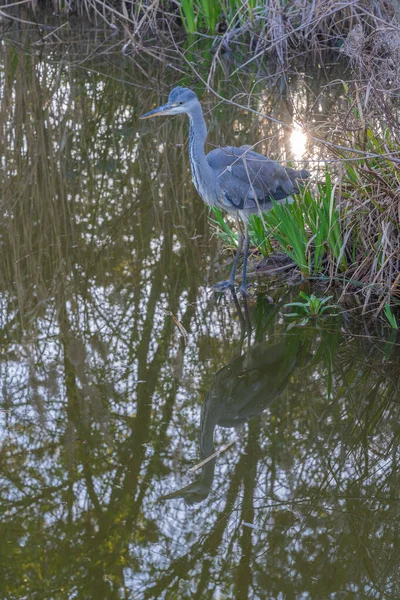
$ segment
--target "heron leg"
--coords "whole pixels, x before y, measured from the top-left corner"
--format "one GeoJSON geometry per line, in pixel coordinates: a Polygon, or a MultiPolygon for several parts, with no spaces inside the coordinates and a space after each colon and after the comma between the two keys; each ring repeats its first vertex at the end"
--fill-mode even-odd
{"type": "Polygon", "coordinates": [[[247,277],[247,262],[250,242],[249,237],[248,228],[248,224],[246,221],[245,225],[244,244],[243,268],[242,277],[242,282],[240,287],[240,291],[243,296],[248,296],[248,287],[246,283],[247,277]]]}
{"type": "Polygon", "coordinates": [[[236,271],[239,258],[242,250],[244,237],[242,232],[240,231],[238,238],[238,244],[236,253],[231,272],[229,280],[217,283],[212,287],[218,291],[223,291],[229,288],[234,288],[234,284],[236,271]]]}

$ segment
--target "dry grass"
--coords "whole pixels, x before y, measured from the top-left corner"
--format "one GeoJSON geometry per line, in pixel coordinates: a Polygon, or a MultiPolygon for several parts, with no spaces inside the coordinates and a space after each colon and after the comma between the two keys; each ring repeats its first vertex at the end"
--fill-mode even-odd
{"type": "Polygon", "coordinates": [[[349,33],[341,51],[350,58],[353,70],[357,73],[359,81],[366,86],[366,100],[378,94],[382,95],[399,96],[400,92],[400,27],[394,24],[385,24],[385,27],[381,27],[371,32],[367,32],[361,25],[355,26],[349,33]]]}
{"type": "Polygon", "coordinates": [[[271,0],[267,2],[259,0],[194,0],[190,2],[175,0],[132,0],[48,0],[41,3],[36,0],[29,0],[16,6],[12,0],[6,0],[0,14],[3,19],[8,17],[25,22],[44,19],[44,13],[84,16],[94,21],[101,20],[109,26],[122,30],[132,44],[142,43],[151,34],[159,34],[165,39],[177,36],[182,32],[207,34],[215,38],[219,49],[227,50],[237,42],[247,42],[255,58],[266,53],[275,55],[282,64],[289,58],[305,52],[319,53],[324,50],[339,47],[350,31],[354,31],[357,26],[371,33],[378,29],[383,21],[391,22],[396,15],[396,5],[391,2],[378,2],[374,0],[295,0],[291,2],[284,0],[271,0]]]}
{"type": "MultiPolygon", "coordinates": [[[[378,301],[377,312],[383,310],[385,303],[395,299],[400,300],[400,237],[399,233],[400,213],[400,167],[383,157],[382,159],[366,160],[351,166],[346,163],[342,191],[338,198],[342,213],[342,229],[344,238],[347,239],[347,252],[351,260],[348,274],[358,285],[363,284],[361,290],[364,297],[364,309],[372,299],[378,301]]],[[[374,137],[374,142],[380,143],[383,155],[386,148],[385,140],[374,137]]]]}
{"type": "Polygon", "coordinates": [[[395,22],[382,25],[374,31],[368,31],[358,24],[349,34],[342,48],[343,54],[348,57],[357,83],[356,93],[361,107],[360,119],[363,119],[363,113],[366,112],[366,119],[374,113],[380,117],[384,116],[387,126],[393,135],[397,135],[399,124],[397,113],[398,101],[400,97],[400,27],[395,22]]]}
{"type": "Polygon", "coordinates": [[[386,303],[400,298],[400,141],[398,111],[398,102],[400,91],[400,28],[395,24],[382,24],[374,31],[367,31],[358,25],[350,32],[343,47],[343,52],[350,60],[354,81],[347,87],[351,107],[338,121],[337,132],[352,147],[356,147],[375,156],[353,163],[345,161],[342,193],[340,197],[343,217],[342,226],[352,244],[352,277],[364,285],[364,309],[372,297],[378,300],[378,311],[382,311],[386,303]]]}

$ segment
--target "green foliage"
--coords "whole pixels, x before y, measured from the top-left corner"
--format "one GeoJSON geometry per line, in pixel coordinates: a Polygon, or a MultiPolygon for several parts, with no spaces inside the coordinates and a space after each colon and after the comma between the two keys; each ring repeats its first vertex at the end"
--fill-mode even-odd
{"type": "Polygon", "coordinates": [[[287,254],[298,266],[304,275],[308,275],[320,273],[323,267],[323,261],[327,257],[334,262],[339,271],[347,269],[347,264],[340,227],[339,213],[334,200],[334,190],[332,186],[329,172],[326,168],[324,182],[318,184],[318,196],[314,197],[309,189],[305,189],[297,197],[295,203],[291,205],[274,203],[274,208],[265,215],[266,222],[272,230],[272,235],[280,245],[281,250],[287,254]]]}
{"type": "Polygon", "coordinates": [[[384,302],[392,304],[400,294],[397,280],[400,245],[400,237],[398,211],[398,192],[400,185],[400,173],[398,161],[398,151],[400,139],[397,128],[391,122],[384,113],[368,114],[366,110],[366,98],[364,104],[357,84],[352,94],[348,93],[349,86],[345,86],[349,106],[351,106],[351,118],[359,126],[349,130],[344,125],[341,133],[349,146],[365,152],[355,160],[349,160],[349,153],[343,148],[337,151],[338,156],[343,159],[342,165],[344,172],[341,184],[341,230],[346,243],[346,252],[350,263],[348,274],[366,287],[365,304],[372,298],[383,293],[385,298],[383,303],[380,299],[380,305],[384,307],[384,302]]]}
{"type": "Polygon", "coordinates": [[[253,22],[253,26],[256,26],[255,15],[265,10],[265,6],[263,2],[259,0],[248,0],[244,2],[240,0],[180,0],[179,7],[184,27],[187,33],[192,34],[197,32],[201,29],[207,29],[211,34],[215,33],[217,24],[222,21],[248,23],[251,19],[253,22]]]}
{"type": "Polygon", "coordinates": [[[286,313],[285,317],[296,319],[296,322],[292,324],[303,326],[307,324],[311,319],[318,319],[324,316],[333,316],[333,314],[338,314],[331,312],[340,308],[337,304],[327,304],[334,296],[330,296],[323,298],[319,298],[313,292],[309,297],[305,292],[301,291],[299,295],[303,300],[303,302],[299,301],[286,304],[284,308],[296,307],[297,311],[290,313],[286,313]]]}
{"type": "Polygon", "coordinates": [[[180,6],[180,11],[184,27],[187,33],[195,33],[197,29],[196,24],[197,20],[194,8],[194,3],[190,0],[182,0],[180,6]]]}
{"type": "MultiPolygon", "coordinates": [[[[281,250],[293,260],[305,276],[321,273],[324,267],[324,263],[328,258],[340,272],[348,267],[339,219],[339,213],[334,200],[334,190],[328,170],[325,170],[325,182],[318,184],[318,194],[315,198],[309,189],[304,189],[296,198],[294,204],[273,202],[273,208],[262,216],[253,214],[249,219],[249,233],[252,244],[257,248],[261,255],[267,257],[273,252],[272,239],[277,242],[281,250]]],[[[234,234],[225,221],[221,209],[213,209],[214,221],[220,230],[220,235],[223,240],[232,243],[234,234]]]]}
{"type": "Polygon", "coordinates": [[[219,18],[221,11],[221,3],[217,0],[198,0],[198,4],[200,5],[202,19],[205,25],[211,32],[215,31],[219,18]]]}
{"type": "Polygon", "coordinates": [[[273,251],[273,247],[269,238],[269,233],[265,225],[264,218],[259,215],[251,215],[249,219],[249,233],[251,244],[259,251],[262,256],[266,257],[270,256],[273,251]]]}
{"type": "Polygon", "coordinates": [[[384,309],[384,313],[386,317],[387,320],[392,328],[396,330],[398,329],[398,325],[397,320],[393,312],[389,303],[386,303],[384,309]]]}
{"type": "Polygon", "coordinates": [[[318,184],[319,197],[316,199],[312,198],[310,190],[306,189],[300,199],[300,203],[303,207],[306,215],[306,223],[313,235],[313,244],[315,249],[314,258],[314,271],[317,272],[321,269],[323,255],[330,255],[340,270],[345,270],[348,266],[345,255],[343,241],[341,233],[339,217],[339,211],[335,203],[334,189],[331,183],[331,177],[327,168],[325,171],[325,182],[318,184]]]}
{"type": "Polygon", "coordinates": [[[222,241],[228,246],[232,246],[237,247],[238,240],[238,236],[231,228],[227,222],[222,210],[216,207],[212,207],[211,212],[214,218],[211,218],[211,222],[216,225],[217,234],[222,241]]]}
{"type": "Polygon", "coordinates": [[[277,241],[282,251],[288,255],[300,268],[303,273],[307,275],[311,273],[311,259],[308,246],[308,238],[305,225],[303,212],[298,204],[278,204],[274,202],[274,208],[267,213],[264,217],[266,223],[271,231],[271,237],[277,241]]]}
{"type": "MultiPolygon", "coordinates": [[[[180,11],[184,27],[187,33],[191,34],[196,33],[199,29],[204,28],[214,32],[217,24],[222,15],[226,13],[227,8],[224,2],[217,0],[182,0],[180,4],[180,11]]],[[[237,2],[232,3],[237,5],[237,2]]]]}
{"type": "MultiPolygon", "coordinates": [[[[270,241],[269,236],[264,224],[264,219],[259,215],[251,215],[249,219],[249,233],[251,244],[259,251],[262,256],[267,257],[274,251],[270,241]]],[[[238,239],[238,235],[232,229],[226,220],[225,213],[217,207],[212,207],[211,211],[212,215],[211,222],[216,226],[217,234],[224,243],[229,246],[237,247],[238,239]]]]}

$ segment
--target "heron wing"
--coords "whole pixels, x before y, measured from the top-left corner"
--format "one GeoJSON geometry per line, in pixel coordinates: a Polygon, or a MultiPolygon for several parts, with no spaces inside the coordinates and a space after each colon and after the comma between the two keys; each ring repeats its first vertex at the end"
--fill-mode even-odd
{"type": "Polygon", "coordinates": [[[305,178],[310,175],[305,171],[300,172],[283,166],[265,156],[251,150],[249,146],[243,146],[239,148],[232,147],[218,148],[207,154],[207,160],[212,169],[216,172],[222,193],[227,204],[239,210],[243,209],[252,212],[257,212],[259,204],[262,209],[269,209],[272,205],[271,199],[279,201],[299,191],[296,181],[297,178],[305,178]]]}

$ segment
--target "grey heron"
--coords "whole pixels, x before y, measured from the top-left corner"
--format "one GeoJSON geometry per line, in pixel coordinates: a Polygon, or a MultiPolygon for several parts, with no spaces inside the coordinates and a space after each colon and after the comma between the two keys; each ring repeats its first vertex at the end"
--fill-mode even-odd
{"type": "Polygon", "coordinates": [[[281,202],[293,194],[298,193],[297,179],[308,179],[309,173],[305,170],[297,171],[289,167],[284,167],[278,163],[252,150],[250,146],[217,148],[206,154],[205,147],[207,128],[199,99],[191,89],[177,86],[171,91],[167,103],[141,116],[140,119],[186,113],[190,120],[189,143],[189,156],[193,183],[197,191],[205,203],[211,207],[219,207],[237,219],[239,227],[238,245],[229,280],[216,284],[215,288],[220,291],[229,288],[233,289],[238,260],[244,244],[244,258],[242,280],[240,290],[243,295],[247,295],[246,280],[247,261],[249,246],[248,219],[250,215],[261,211],[265,212],[272,208],[272,201],[281,202]],[[244,233],[239,222],[243,222],[244,233]]]}
{"type": "Polygon", "coordinates": [[[301,336],[293,337],[286,336],[280,340],[274,337],[274,343],[262,342],[250,347],[243,353],[239,345],[238,354],[216,373],[209,391],[206,395],[201,410],[199,445],[199,458],[202,463],[200,476],[194,481],[177,490],[160,497],[159,500],[167,500],[175,498],[184,498],[186,505],[192,505],[201,502],[207,498],[212,488],[217,457],[213,456],[215,452],[214,441],[214,433],[217,427],[228,428],[236,428],[253,418],[258,417],[280,397],[289,384],[293,375],[299,367],[307,363],[309,359],[308,346],[301,336]]]}

